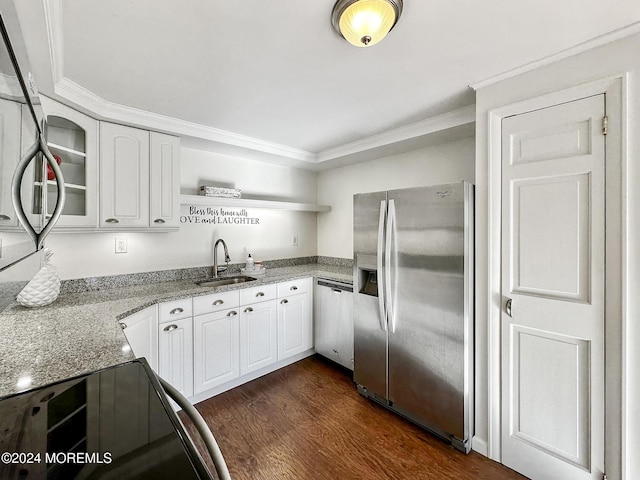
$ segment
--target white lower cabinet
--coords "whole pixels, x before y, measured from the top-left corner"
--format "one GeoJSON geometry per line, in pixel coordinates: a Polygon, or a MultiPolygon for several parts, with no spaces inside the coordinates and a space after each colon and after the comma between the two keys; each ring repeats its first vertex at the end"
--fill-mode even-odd
{"type": "Polygon", "coordinates": [[[186,397],[198,401],[240,384],[313,353],[312,300],[311,278],[252,287],[161,303],[125,318],[121,321],[124,332],[136,356],[145,356],[152,367],[158,374],[186,397]]]}
{"type": "Polygon", "coordinates": [[[158,347],[159,353],[158,374],[186,397],[191,397],[193,393],[193,321],[192,316],[159,324],[158,331],[158,347]]]}
{"type": "Polygon", "coordinates": [[[237,378],[240,374],[239,347],[240,341],[238,313],[236,308],[228,310],[201,315],[194,317],[194,393],[198,394],[237,378]]]}
{"type": "Polygon", "coordinates": [[[154,371],[158,372],[158,311],[157,306],[154,305],[131,315],[122,320],[120,324],[134,355],[138,358],[144,357],[154,371]]]}
{"type": "Polygon", "coordinates": [[[245,375],[274,363],[278,360],[277,339],[277,300],[271,300],[242,307],[240,315],[240,375],[245,375]]]}
{"type": "Polygon", "coordinates": [[[279,285],[278,292],[297,292],[294,294],[278,299],[278,360],[282,360],[307,350],[313,347],[312,326],[312,304],[310,283],[312,279],[304,279],[294,282],[287,282],[279,285]]]}

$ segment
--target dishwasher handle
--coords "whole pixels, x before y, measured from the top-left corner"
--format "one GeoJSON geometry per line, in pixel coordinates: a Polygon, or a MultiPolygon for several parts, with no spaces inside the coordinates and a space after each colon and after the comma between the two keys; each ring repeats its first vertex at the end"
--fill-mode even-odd
{"type": "Polygon", "coordinates": [[[351,285],[334,281],[325,279],[317,279],[317,285],[319,286],[331,288],[332,290],[337,291],[343,292],[344,291],[349,292],[353,292],[353,286],[351,285]]]}

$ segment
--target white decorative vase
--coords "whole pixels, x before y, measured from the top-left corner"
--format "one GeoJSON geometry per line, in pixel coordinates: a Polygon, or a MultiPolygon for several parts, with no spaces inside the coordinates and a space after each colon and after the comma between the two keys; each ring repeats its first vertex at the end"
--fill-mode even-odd
{"type": "Polygon", "coordinates": [[[55,267],[50,263],[50,259],[53,254],[51,250],[45,248],[45,264],[17,296],[17,302],[26,307],[40,307],[48,305],[57,299],[60,289],[60,277],[55,267]]]}

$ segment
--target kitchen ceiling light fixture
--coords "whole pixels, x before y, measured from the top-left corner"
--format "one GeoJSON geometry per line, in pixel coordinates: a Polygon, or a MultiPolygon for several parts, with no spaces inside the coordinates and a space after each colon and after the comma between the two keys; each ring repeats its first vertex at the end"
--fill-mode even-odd
{"type": "Polygon", "coordinates": [[[398,21],[403,8],[403,0],[338,0],[334,6],[332,13],[332,22],[334,29],[352,45],[360,47],[366,47],[374,45],[383,39],[398,21]]]}

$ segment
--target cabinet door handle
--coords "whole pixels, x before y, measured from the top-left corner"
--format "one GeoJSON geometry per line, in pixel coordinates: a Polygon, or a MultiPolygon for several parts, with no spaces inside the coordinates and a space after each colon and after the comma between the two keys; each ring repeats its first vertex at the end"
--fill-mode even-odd
{"type": "Polygon", "coordinates": [[[298,287],[294,285],[295,286],[290,287],[290,290],[293,291],[297,290],[298,288],[298,287]]]}
{"type": "Polygon", "coordinates": [[[265,294],[262,292],[257,292],[255,296],[258,297],[263,297],[265,294]]]}
{"type": "Polygon", "coordinates": [[[232,310],[233,311],[231,311],[226,315],[230,317],[232,316],[236,316],[237,314],[237,312],[232,310]]]}
{"type": "Polygon", "coordinates": [[[0,220],[11,220],[11,217],[7,215],[3,214],[0,214],[0,220]]]}
{"type": "Polygon", "coordinates": [[[114,224],[119,223],[119,220],[115,218],[109,218],[105,220],[105,223],[114,224]]]}
{"type": "Polygon", "coordinates": [[[333,288],[331,290],[333,293],[342,294],[342,290],[337,289],[333,288]]]}
{"type": "Polygon", "coordinates": [[[163,329],[165,332],[169,332],[175,330],[179,328],[177,325],[173,324],[168,326],[163,329]]]}
{"type": "Polygon", "coordinates": [[[127,327],[126,323],[122,322],[119,323],[120,326],[123,330],[127,328],[127,327]]]}
{"type": "Polygon", "coordinates": [[[154,223],[159,224],[164,224],[165,222],[165,220],[160,218],[159,219],[155,219],[154,222],[154,223]]]}
{"type": "Polygon", "coordinates": [[[513,299],[509,298],[506,300],[505,307],[505,313],[510,317],[512,317],[512,300],[513,299]]]}
{"type": "Polygon", "coordinates": [[[253,311],[253,308],[249,307],[247,307],[244,311],[245,313],[249,313],[253,311]]]}
{"type": "Polygon", "coordinates": [[[172,315],[178,314],[184,312],[184,309],[180,307],[179,307],[172,309],[169,313],[172,315]]]}
{"type": "Polygon", "coordinates": [[[218,306],[223,304],[224,302],[224,301],[219,299],[219,300],[214,301],[212,305],[214,306],[218,306]]]}
{"type": "Polygon", "coordinates": [[[284,299],[279,303],[284,304],[288,303],[288,300],[286,299],[284,299]]]}

